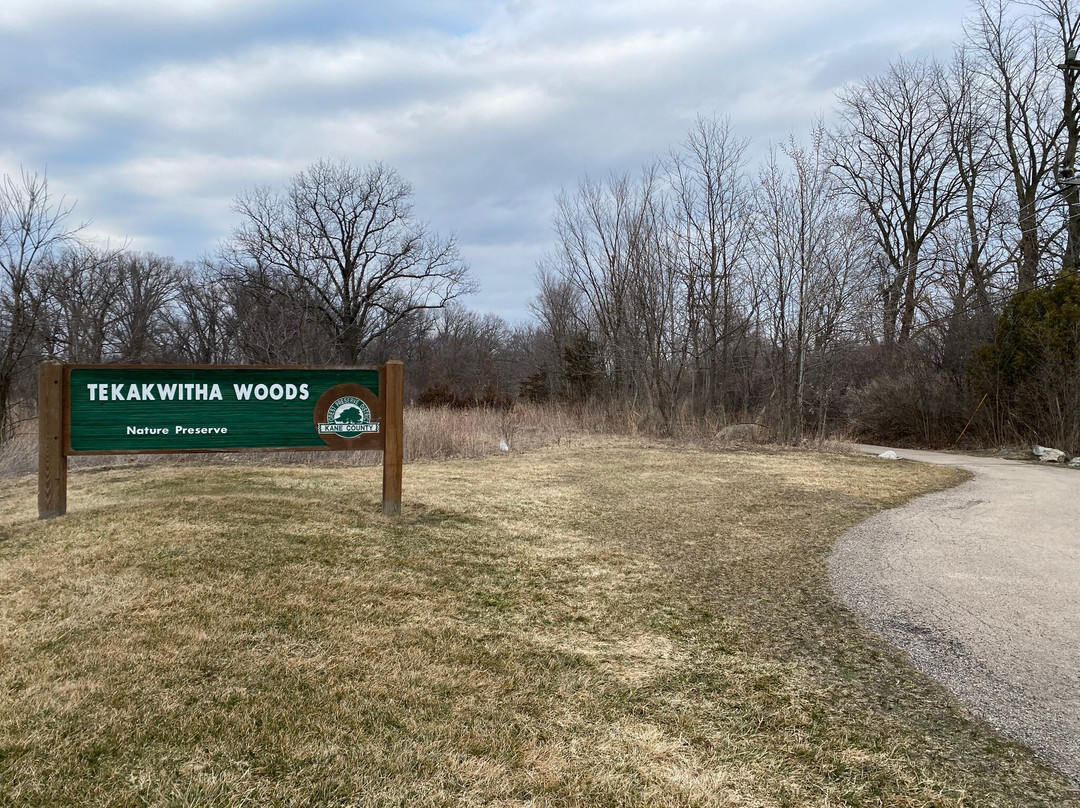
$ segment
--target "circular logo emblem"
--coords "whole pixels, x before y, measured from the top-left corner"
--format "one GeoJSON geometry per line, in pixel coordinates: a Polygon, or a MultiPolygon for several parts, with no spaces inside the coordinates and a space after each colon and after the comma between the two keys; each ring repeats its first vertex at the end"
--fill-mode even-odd
{"type": "Polygon", "coordinates": [[[331,403],[327,413],[327,422],[319,425],[321,432],[351,437],[373,431],[371,421],[370,410],[366,403],[354,396],[342,396],[331,403]]]}
{"type": "Polygon", "coordinates": [[[362,434],[378,431],[378,425],[371,423],[371,417],[370,410],[367,404],[355,396],[343,396],[334,400],[327,409],[327,421],[318,425],[320,434],[334,434],[349,438],[362,434]]]}
{"type": "Polygon", "coordinates": [[[356,448],[357,441],[352,440],[369,435],[376,435],[380,430],[380,424],[372,419],[372,408],[378,401],[367,389],[354,384],[343,384],[326,391],[317,401],[315,409],[315,427],[320,438],[326,443],[336,448],[356,448]]]}

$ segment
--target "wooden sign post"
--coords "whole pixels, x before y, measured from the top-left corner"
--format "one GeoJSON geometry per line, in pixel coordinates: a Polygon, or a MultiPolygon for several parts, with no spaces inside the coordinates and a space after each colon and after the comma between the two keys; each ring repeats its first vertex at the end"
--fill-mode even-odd
{"type": "Polygon", "coordinates": [[[39,373],[39,518],[48,519],[66,513],[67,457],[80,455],[215,452],[280,451],[377,450],[383,451],[383,512],[400,514],[403,454],[403,363],[393,360],[375,368],[337,367],[89,365],[42,364],[39,373]]]}
{"type": "Polygon", "coordinates": [[[66,400],[64,382],[63,365],[48,363],[42,365],[39,372],[39,399],[38,404],[39,432],[38,465],[39,488],[38,495],[39,519],[45,519],[66,514],[67,476],[67,456],[64,450],[66,400]]]}
{"type": "Polygon", "coordinates": [[[392,515],[400,514],[402,493],[403,441],[403,383],[404,373],[403,364],[399,361],[390,361],[384,367],[385,396],[384,403],[384,453],[383,476],[383,512],[392,515]]]}

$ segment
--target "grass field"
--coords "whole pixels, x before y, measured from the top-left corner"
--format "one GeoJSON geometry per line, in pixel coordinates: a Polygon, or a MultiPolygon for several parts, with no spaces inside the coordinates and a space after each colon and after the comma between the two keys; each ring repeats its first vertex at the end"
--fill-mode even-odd
{"type": "Polygon", "coordinates": [[[809,452],[710,452],[613,442],[490,458],[413,464],[406,467],[404,516],[397,521],[378,514],[378,469],[187,465],[79,470],[71,478],[68,517],[37,523],[32,478],[0,480],[0,805],[5,806],[527,806],[1080,806],[1080,796],[1024,749],[996,735],[858,627],[829,592],[824,558],[841,531],[874,512],[963,479],[956,470],[809,452]]]}

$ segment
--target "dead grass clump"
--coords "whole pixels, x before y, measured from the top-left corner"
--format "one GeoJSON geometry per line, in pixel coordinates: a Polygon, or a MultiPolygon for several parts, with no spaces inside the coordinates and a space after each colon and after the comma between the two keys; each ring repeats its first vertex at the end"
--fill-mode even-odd
{"type": "Polygon", "coordinates": [[[644,431],[644,416],[634,411],[592,406],[548,405],[519,401],[509,408],[491,408],[407,407],[405,414],[405,456],[407,460],[449,459],[458,457],[475,458],[539,449],[550,446],[573,446],[596,436],[634,436],[644,431]]]}
{"type": "MultiPolygon", "coordinates": [[[[474,459],[533,451],[551,446],[566,447],[597,445],[598,439],[655,439],[670,445],[758,449],[772,445],[768,429],[756,424],[739,424],[723,427],[714,421],[686,414],[674,425],[675,437],[657,438],[667,428],[646,411],[615,405],[548,405],[519,401],[509,408],[464,408],[406,406],[404,414],[404,458],[408,462],[462,458],[474,459]]],[[[143,454],[108,456],[82,456],[69,459],[71,469],[158,465],[252,465],[375,466],[381,464],[380,452],[299,452],[259,453],[143,454]]],[[[36,472],[37,464],[36,420],[24,420],[17,437],[0,445],[0,478],[36,472]]],[[[783,447],[857,454],[854,444],[840,438],[807,442],[801,447],[783,447]]]]}
{"type": "Polygon", "coordinates": [[[36,432],[32,433],[28,430],[21,430],[16,436],[0,444],[0,477],[16,476],[36,472],[37,466],[37,445],[36,432]]]}
{"type": "MultiPolygon", "coordinates": [[[[462,408],[406,406],[404,414],[404,455],[407,462],[461,458],[473,459],[539,449],[548,446],[572,446],[597,435],[616,435],[625,433],[626,423],[599,410],[541,405],[521,402],[508,409],[486,408],[462,408]]],[[[381,452],[305,452],[263,453],[144,454],[74,457],[69,460],[72,469],[125,466],[210,464],[215,465],[253,465],[375,466],[381,464],[381,452]]],[[[34,473],[37,466],[36,421],[27,421],[16,438],[0,445],[0,477],[34,473]]]]}
{"type": "Polygon", "coordinates": [[[822,451],[852,456],[860,456],[863,454],[858,447],[857,442],[849,437],[839,436],[825,438],[810,444],[812,447],[822,451]]]}

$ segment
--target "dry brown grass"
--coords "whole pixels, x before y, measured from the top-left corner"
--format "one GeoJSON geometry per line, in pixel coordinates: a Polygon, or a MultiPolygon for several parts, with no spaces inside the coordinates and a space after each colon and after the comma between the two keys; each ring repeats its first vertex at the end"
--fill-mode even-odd
{"type": "MultiPolygon", "coordinates": [[[[637,415],[616,415],[599,409],[547,406],[520,402],[509,410],[490,408],[459,409],[407,406],[404,413],[405,457],[407,462],[456,458],[477,458],[529,451],[549,446],[567,446],[590,442],[597,435],[637,435],[637,415]]],[[[198,464],[241,464],[362,466],[382,463],[379,452],[283,452],[273,453],[166,455],[94,456],[71,458],[71,468],[82,468],[125,465],[198,464]]],[[[18,436],[0,445],[0,477],[21,475],[35,471],[37,461],[36,420],[24,421],[18,436]]]]}
{"type": "MultiPolygon", "coordinates": [[[[606,437],[643,438],[652,435],[655,427],[644,414],[628,409],[576,406],[555,406],[518,402],[509,410],[490,408],[458,409],[408,406],[404,409],[406,462],[463,458],[477,458],[532,451],[551,446],[566,447],[591,445],[606,437]]],[[[364,466],[381,464],[381,454],[374,452],[286,452],[278,453],[100,456],[71,458],[71,468],[113,466],[179,464],[238,464],[364,466]]],[[[36,421],[27,418],[16,437],[0,446],[0,477],[21,475],[37,470],[36,421]]],[[[716,423],[689,419],[679,425],[679,445],[695,445],[706,448],[749,448],[768,445],[768,441],[718,437],[716,423]]],[[[840,437],[820,441],[808,440],[805,449],[858,455],[853,442],[840,437]]]]}
{"type": "Polygon", "coordinates": [[[996,735],[858,627],[828,591],[824,557],[839,532],[873,512],[961,478],[952,470],[824,454],[672,450],[608,438],[605,445],[558,447],[479,460],[412,464],[405,472],[405,514],[399,521],[378,515],[378,472],[372,468],[162,466],[81,470],[72,475],[68,517],[37,523],[32,479],[0,480],[0,806],[478,805],[523,806],[947,806],[1080,805],[1080,796],[1022,748],[996,735]]]}

